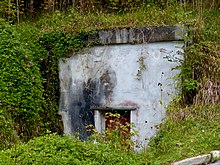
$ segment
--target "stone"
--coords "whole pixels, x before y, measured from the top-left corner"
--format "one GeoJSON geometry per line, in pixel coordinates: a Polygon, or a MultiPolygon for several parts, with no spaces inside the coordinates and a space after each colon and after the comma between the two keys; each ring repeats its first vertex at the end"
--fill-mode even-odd
{"type": "Polygon", "coordinates": [[[211,151],[210,153],[212,156],[212,160],[211,161],[213,162],[217,160],[220,160],[220,151],[218,150],[213,150],[215,151],[211,151]]]}
{"type": "Polygon", "coordinates": [[[220,160],[209,164],[210,165],[220,165],[220,160]]]}
{"type": "Polygon", "coordinates": [[[184,37],[187,34],[185,29],[183,27],[177,26],[168,26],[162,27],[152,26],[148,26],[150,27],[129,28],[117,28],[104,30],[97,32],[97,31],[92,33],[87,36],[84,42],[89,44],[90,45],[105,45],[124,44],[136,44],[149,43],[165,41],[182,41],[184,37]]]}
{"type": "Polygon", "coordinates": [[[172,165],[199,165],[209,163],[211,160],[212,156],[211,154],[207,154],[205,155],[200,155],[195,157],[189,158],[173,163],[172,165]]]}

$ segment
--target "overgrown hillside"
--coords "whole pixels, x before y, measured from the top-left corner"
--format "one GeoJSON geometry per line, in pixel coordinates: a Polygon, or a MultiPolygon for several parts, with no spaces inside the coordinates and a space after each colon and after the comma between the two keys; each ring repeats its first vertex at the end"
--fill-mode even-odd
{"type": "MultiPolygon", "coordinates": [[[[173,79],[183,79],[178,86],[182,91],[180,95],[176,97],[167,110],[167,121],[161,125],[157,136],[151,140],[149,148],[142,154],[139,160],[135,159],[141,155],[126,157],[126,152],[121,153],[123,158],[143,164],[148,162],[154,164],[163,164],[192,155],[207,152],[214,149],[220,149],[220,130],[219,126],[220,116],[220,35],[220,3],[216,0],[211,1],[201,0],[184,1],[168,0],[151,0],[143,1],[139,0],[123,1],[114,0],[108,1],[74,1],[52,1],[38,1],[33,0],[15,1],[0,1],[1,16],[0,23],[0,112],[0,159],[20,164],[36,163],[42,160],[48,161],[56,156],[63,159],[63,154],[71,155],[70,161],[80,152],[66,153],[68,146],[59,153],[59,149],[47,151],[50,156],[45,156],[43,151],[49,148],[42,148],[42,152],[38,151],[29,152],[28,148],[33,147],[33,140],[27,144],[17,145],[33,138],[51,133],[57,133],[61,136],[56,135],[46,136],[45,139],[62,141],[62,136],[63,129],[61,119],[58,113],[59,88],[58,71],[58,58],[66,57],[69,52],[76,52],[83,47],[90,46],[83,42],[87,34],[103,29],[129,27],[179,25],[185,27],[189,34],[184,38],[186,45],[183,56],[185,61],[179,60],[181,73],[173,79]],[[33,156],[39,152],[41,156],[36,160],[33,156]],[[24,151],[24,155],[17,155],[20,150],[24,151]],[[22,162],[24,156],[27,162],[22,162]]],[[[89,156],[94,157],[91,164],[100,164],[99,159],[94,161],[99,151],[91,153],[88,148],[89,156]]],[[[110,155],[116,150],[106,147],[110,155]]],[[[82,144],[78,141],[73,141],[74,145],[82,144]]],[[[44,141],[44,137],[40,137],[39,141],[44,141]]]]}

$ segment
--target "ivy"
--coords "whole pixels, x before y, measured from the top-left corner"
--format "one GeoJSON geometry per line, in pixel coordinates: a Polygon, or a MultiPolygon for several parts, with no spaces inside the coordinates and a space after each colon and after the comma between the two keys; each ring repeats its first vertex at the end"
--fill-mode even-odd
{"type": "Polygon", "coordinates": [[[48,32],[38,39],[37,43],[41,44],[41,48],[46,50],[47,52],[47,56],[41,58],[41,66],[40,68],[42,77],[46,80],[43,84],[45,90],[43,96],[45,99],[43,118],[44,122],[46,128],[50,128],[50,131],[62,133],[63,132],[62,127],[62,123],[59,115],[58,114],[59,91],[59,75],[58,64],[59,58],[64,57],[69,53],[72,51],[76,51],[82,48],[83,43],[82,43],[84,35],[75,35],[56,30],[53,31],[49,32],[48,32]]]}
{"type": "Polygon", "coordinates": [[[0,68],[1,72],[0,79],[0,94],[1,108],[4,112],[4,114],[8,113],[10,117],[11,116],[13,124],[13,129],[16,128],[16,134],[22,136],[20,137],[33,136],[37,132],[37,128],[41,125],[40,117],[40,113],[42,112],[43,99],[42,98],[43,92],[42,79],[39,68],[34,62],[34,59],[32,51],[28,49],[24,42],[19,41],[21,37],[14,26],[1,21],[0,24],[0,34],[1,38],[0,43],[0,68]]]}
{"type": "Polygon", "coordinates": [[[70,51],[74,50],[76,51],[82,48],[83,43],[82,42],[85,35],[84,33],[80,34],[76,34],[66,33],[62,31],[58,30],[53,30],[55,31],[47,32],[41,37],[39,39],[37,42],[40,43],[41,46],[49,52],[59,58],[59,57],[63,57],[70,51]]]}
{"type": "Polygon", "coordinates": [[[59,58],[64,57],[70,52],[79,50],[83,45],[84,34],[71,34],[56,30],[49,32],[41,32],[37,31],[33,32],[34,28],[30,29],[20,29],[1,20],[0,25],[0,34],[1,38],[0,43],[0,67],[1,71],[0,80],[0,116],[3,120],[0,121],[0,125],[3,125],[0,134],[0,141],[4,148],[5,147],[10,146],[10,138],[16,136],[23,140],[27,140],[31,138],[45,133],[48,131],[61,133],[63,132],[61,118],[58,114],[59,88],[58,63],[59,58]],[[6,142],[6,135],[9,141],[7,144],[6,142]]]}

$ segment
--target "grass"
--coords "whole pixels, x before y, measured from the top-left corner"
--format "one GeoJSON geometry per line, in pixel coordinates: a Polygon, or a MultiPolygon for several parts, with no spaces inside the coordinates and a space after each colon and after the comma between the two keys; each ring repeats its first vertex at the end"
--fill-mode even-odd
{"type": "MultiPolygon", "coordinates": [[[[208,153],[212,150],[220,150],[220,104],[205,106],[193,106],[182,108],[176,105],[167,109],[167,118],[165,123],[161,124],[160,130],[155,138],[151,139],[149,146],[144,153],[129,153],[116,151],[103,144],[98,147],[90,142],[73,141],[73,145],[66,137],[43,137],[32,140],[29,143],[17,145],[8,150],[0,152],[0,160],[14,161],[21,165],[23,160],[28,161],[26,164],[36,161],[44,161],[57,160],[57,164],[64,161],[74,161],[79,164],[85,159],[85,163],[94,164],[111,164],[111,159],[116,164],[126,162],[135,162],[135,164],[169,164],[175,161],[204,153],[208,153]],[[15,155],[15,151],[18,152],[17,150],[22,150],[23,154],[15,155]],[[58,142],[59,151],[55,146],[54,138],[58,142]],[[48,145],[44,146],[45,142],[48,142],[48,145]],[[80,150],[74,150],[77,146],[80,150]],[[100,161],[99,157],[103,157],[100,161]],[[69,146],[65,145],[67,142],[69,146]],[[107,162],[104,161],[106,157],[107,162]]],[[[131,12],[117,14],[111,13],[89,13],[81,14],[77,10],[72,9],[65,13],[57,11],[52,14],[46,14],[36,22],[22,22],[19,26],[25,29],[25,31],[33,29],[40,32],[44,32],[56,30],[60,30],[72,33],[85,32],[102,29],[131,27],[154,26],[161,26],[179,24],[197,24],[201,27],[205,25],[208,30],[204,33],[210,38],[218,42],[220,29],[219,24],[220,10],[206,11],[198,20],[196,15],[190,10],[185,10],[180,6],[175,6],[170,6],[164,9],[156,7],[144,8],[140,8],[131,12]]]]}
{"type": "Polygon", "coordinates": [[[61,30],[71,32],[79,32],[83,31],[86,32],[96,30],[114,28],[132,27],[153,26],[163,26],[168,25],[181,24],[185,20],[189,20],[191,16],[191,12],[184,12],[184,9],[180,6],[171,6],[164,9],[158,8],[160,7],[141,8],[131,11],[133,12],[119,13],[103,13],[99,12],[95,13],[88,13],[80,14],[80,12],[73,9],[71,9],[63,14],[59,11],[55,11],[54,14],[46,14],[33,25],[39,27],[42,31],[61,30]]]}
{"type": "Polygon", "coordinates": [[[197,10],[192,8],[183,6],[179,4],[172,5],[165,8],[161,8],[156,6],[145,7],[141,7],[133,10],[129,12],[119,13],[89,12],[81,14],[78,10],[70,8],[68,11],[64,12],[58,11],[58,10],[53,13],[47,13],[42,15],[38,20],[33,21],[25,21],[19,24],[21,28],[31,26],[36,28],[43,32],[47,31],[60,30],[67,32],[73,33],[86,32],[90,32],[95,30],[136,27],[151,26],[179,25],[194,26],[199,28],[203,28],[207,30],[205,33],[208,39],[217,41],[219,40],[220,28],[219,29],[220,21],[220,10],[216,8],[212,8],[204,10],[202,14],[197,12],[197,10]]]}
{"type": "Polygon", "coordinates": [[[169,108],[168,117],[165,123],[161,124],[160,130],[155,138],[151,139],[149,146],[144,152],[139,153],[135,153],[131,151],[124,151],[119,148],[116,148],[106,143],[95,144],[89,141],[87,142],[82,142],[72,137],[66,136],[60,136],[53,134],[40,137],[31,140],[27,143],[20,144],[15,146],[10,149],[4,151],[0,151],[0,164],[27,164],[31,163],[36,164],[55,164],[68,164],[73,161],[76,164],[143,164],[162,165],[169,164],[178,160],[181,160],[185,158],[201,154],[208,153],[212,150],[220,150],[220,108],[219,103],[215,105],[205,106],[193,106],[185,108],[179,108],[175,107],[169,108]]]}
{"type": "Polygon", "coordinates": [[[78,165],[99,164],[135,164],[136,161],[140,165],[140,157],[133,152],[124,152],[117,149],[105,143],[95,144],[89,141],[85,142],[80,141],[80,140],[70,136],[60,136],[55,134],[52,134],[40,137],[39,137],[29,141],[28,143],[24,143],[16,146],[8,150],[4,151],[0,151],[0,165],[11,164],[47,164],[45,165],[52,164],[74,164],[78,165]]]}
{"type": "Polygon", "coordinates": [[[161,129],[158,134],[150,143],[150,147],[147,152],[148,156],[153,164],[166,164],[189,157],[201,154],[208,153],[212,150],[220,150],[220,124],[219,126],[220,118],[220,104],[205,106],[193,106],[185,108],[170,108],[168,114],[168,118],[166,122],[161,125],[161,129]]]}

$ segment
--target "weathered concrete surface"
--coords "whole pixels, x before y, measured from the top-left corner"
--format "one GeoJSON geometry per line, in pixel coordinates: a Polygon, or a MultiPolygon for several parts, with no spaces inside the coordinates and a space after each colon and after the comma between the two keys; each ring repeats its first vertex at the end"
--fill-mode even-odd
{"type": "Polygon", "coordinates": [[[220,160],[209,164],[210,165],[220,165],[220,160]]]}
{"type": "Polygon", "coordinates": [[[95,45],[99,44],[103,45],[118,44],[132,44],[149,43],[153,42],[170,41],[177,41],[182,40],[182,38],[186,35],[186,31],[182,28],[178,26],[168,26],[162,27],[152,26],[152,27],[132,28],[124,28],[120,29],[116,28],[116,29],[105,30],[97,32],[94,32],[88,35],[88,38],[86,39],[90,44],[95,45]]]}
{"type": "Polygon", "coordinates": [[[205,164],[216,165],[220,165],[220,151],[216,150],[212,151],[211,150],[210,154],[201,155],[194,157],[188,158],[174,163],[171,165],[200,165],[205,164]]]}
{"type": "Polygon", "coordinates": [[[182,160],[183,161],[176,162],[171,165],[200,165],[209,163],[211,160],[211,154],[207,154],[205,155],[201,155],[194,157],[182,160]]]}
{"type": "MultiPolygon", "coordinates": [[[[85,50],[80,54],[64,59],[60,59],[60,88],[61,92],[60,103],[60,113],[63,117],[64,131],[67,134],[74,134],[78,131],[82,139],[86,139],[88,135],[85,126],[90,124],[94,124],[94,112],[90,109],[96,106],[109,107],[133,107],[137,108],[131,112],[130,120],[135,124],[140,136],[137,143],[141,147],[145,146],[149,138],[155,135],[156,131],[155,126],[161,123],[163,118],[165,117],[165,108],[175,94],[174,86],[170,85],[174,83],[171,78],[179,72],[170,70],[178,64],[164,59],[165,56],[169,55],[179,57],[177,52],[182,50],[181,48],[184,44],[173,42],[159,42],[157,43],[131,45],[127,44],[123,45],[98,46],[85,50]]],[[[101,125],[99,129],[104,129],[101,125]]],[[[97,121],[100,116],[96,117],[97,121]]]]}
{"type": "Polygon", "coordinates": [[[215,150],[210,152],[212,155],[212,161],[219,160],[220,160],[220,151],[219,150],[215,150]]]}

